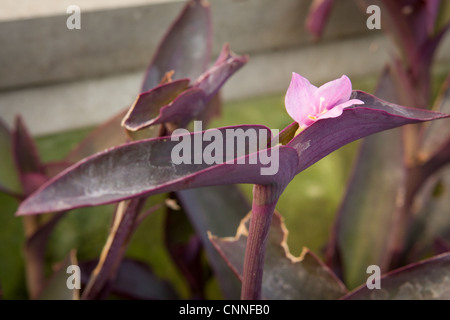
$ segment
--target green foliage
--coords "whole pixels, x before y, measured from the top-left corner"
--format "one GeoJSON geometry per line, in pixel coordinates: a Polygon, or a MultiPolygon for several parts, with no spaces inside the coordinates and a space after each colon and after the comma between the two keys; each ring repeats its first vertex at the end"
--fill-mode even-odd
{"type": "Polygon", "coordinates": [[[22,220],[15,217],[14,214],[18,204],[17,200],[1,193],[0,194],[0,243],[2,244],[0,247],[0,284],[4,299],[23,299],[27,298],[26,287],[24,273],[24,264],[22,252],[24,238],[22,220]]]}

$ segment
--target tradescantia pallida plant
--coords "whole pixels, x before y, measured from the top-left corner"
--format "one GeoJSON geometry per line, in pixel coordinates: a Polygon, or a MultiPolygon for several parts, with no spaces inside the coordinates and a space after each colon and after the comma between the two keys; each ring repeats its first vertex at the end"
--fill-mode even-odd
{"type": "MultiPolygon", "coordinates": [[[[348,78],[344,77],[318,89],[309,84],[306,79],[294,74],[286,100],[290,102],[295,101],[297,107],[311,106],[311,113],[305,113],[307,119],[318,118],[298,132],[299,124],[295,122],[282,131],[277,139],[281,144],[265,146],[253,154],[243,154],[243,160],[258,156],[264,152],[279,154],[279,169],[274,175],[261,175],[261,169],[265,166],[260,162],[255,164],[236,158],[220,164],[185,164],[173,165],[172,160],[172,151],[179,141],[170,140],[168,136],[141,140],[113,148],[84,159],[55,177],[23,202],[18,209],[17,215],[30,215],[48,212],[69,210],[77,207],[99,205],[160,193],[192,188],[226,184],[249,183],[254,184],[252,211],[244,263],[242,299],[257,299],[261,297],[262,274],[264,263],[264,251],[273,213],[278,199],[289,182],[299,173],[331,152],[352,141],[374,133],[407,124],[444,118],[445,114],[404,107],[389,103],[363,92],[357,91],[352,92],[348,78]],[[324,103],[331,108],[322,111],[324,103]],[[339,112],[334,112],[333,107],[340,108],[339,112]],[[298,96],[303,96],[302,100],[294,99],[298,96]]],[[[220,128],[216,129],[226,138],[225,130],[240,129],[244,132],[256,128],[258,133],[266,131],[270,138],[270,129],[257,125],[220,128]]],[[[195,142],[204,132],[193,132],[181,137],[195,142]]],[[[199,152],[203,152],[210,144],[204,140],[199,152]]],[[[191,156],[195,157],[195,150],[191,156]]]]}
{"type": "MultiPolygon", "coordinates": [[[[270,129],[259,125],[248,125],[219,128],[208,131],[178,133],[174,129],[186,126],[190,120],[197,118],[220,86],[242,59],[234,57],[225,50],[211,70],[193,82],[183,79],[173,80],[169,74],[161,84],[141,94],[121,123],[129,130],[137,131],[158,124],[165,124],[158,137],[144,139],[114,147],[81,160],[53,178],[22,202],[17,212],[18,216],[30,216],[41,213],[65,211],[84,206],[92,206],[129,200],[121,214],[124,218],[136,213],[143,198],[155,194],[216,185],[247,183],[254,185],[252,206],[242,270],[242,299],[258,299],[262,297],[264,263],[268,237],[276,204],[287,185],[296,175],[333,151],[350,142],[375,133],[404,125],[443,118],[448,115],[425,110],[409,108],[387,102],[361,91],[352,91],[350,80],[345,76],[317,88],[295,72],[286,95],[286,109],[295,121],[275,136],[270,129]],[[213,141],[204,138],[208,133],[223,138],[221,145],[236,148],[227,133],[231,130],[242,133],[245,148],[234,152],[235,158],[225,158],[225,151],[213,141]],[[173,153],[180,140],[187,141],[191,151],[186,162],[174,162],[173,153]],[[269,174],[263,174],[267,164],[260,160],[269,154],[279,161],[275,171],[269,174]],[[222,157],[219,162],[196,161],[204,156],[207,149],[222,157]],[[256,132],[258,143],[256,150],[251,144],[251,139],[244,139],[249,132],[256,132]]],[[[171,70],[162,70],[160,77],[171,70]]],[[[88,285],[90,291],[93,285],[88,285]]]]}
{"type": "MultiPolygon", "coordinates": [[[[213,245],[242,282],[241,299],[271,298],[276,299],[335,299],[343,297],[347,291],[345,285],[311,252],[306,249],[298,259],[289,255],[285,245],[286,231],[281,218],[274,210],[278,200],[286,187],[295,176],[330,153],[348,143],[375,133],[405,125],[446,118],[446,114],[394,104],[364,92],[353,90],[349,79],[345,76],[317,87],[297,73],[293,73],[285,101],[287,112],[295,121],[279,133],[257,124],[217,128],[204,131],[189,132],[184,129],[194,119],[206,120],[217,107],[216,93],[225,80],[246,62],[247,57],[234,55],[225,47],[213,67],[205,71],[209,57],[210,32],[209,28],[209,7],[202,1],[190,1],[165,36],[148,69],[141,92],[132,106],[109,124],[102,126],[92,138],[68,156],[75,163],[54,176],[39,183],[19,206],[17,215],[30,219],[47,212],[62,212],[81,207],[118,203],[111,233],[101,257],[83,290],[82,298],[88,299],[105,297],[113,279],[127,262],[124,258],[127,242],[138,224],[153,208],[143,210],[147,197],[161,193],[174,192],[194,224],[200,221],[192,218],[201,210],[201,196],[206,196],[211,190],[197,188],[245,183],[254,185],[251,213],[242,223],[236,238],[222,240],[212,235],[205,237],[207,229],[196,228],[204,246],[213,245]],[[126,130],[128,138],[118,145],[90,156],[85,150],[113,124],[118,124],[117,118],[126,130]],[[193,47],[186,29],[195,32],[205,45],[200,48],[193,47]],[[174,160],[174,150],[179,150],[181,141],[184,147],[183,161],[174,160]],[[231,144],[233,151],[230,158],[225,149],[231,144]],[[235,139],[243,142],[235,144],[235,139]]],[[[173,251],[180,260],[180,265],[190,279],[195,278],[194,268],[185,263],[183,257],[173,251]]],[[[188,252],[197,250],[195,238],[184,247],[188,252]]],[[[227,195],[225,189],[220,189],[222,193],[216,199],[221,202],[227,195]]],[[[225,274],[216,267],[218,279],[225,274]]]]}

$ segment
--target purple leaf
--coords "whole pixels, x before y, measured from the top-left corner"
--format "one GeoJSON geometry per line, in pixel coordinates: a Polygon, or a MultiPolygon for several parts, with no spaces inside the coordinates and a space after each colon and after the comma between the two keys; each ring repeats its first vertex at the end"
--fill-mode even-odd
{"type": "Polygon", "coordinates": [[[16,118],[15,130],[13,132],[13,149],[17,170],[18,170],[24,194],[29,195],[39,188],[42,184],[48,180],[45,174],[45,167],[41,162],[38,153],[37,148],[34,141],[20,116],[16,118]]]}
{"type": "Polygon", "coordinates": [[[364,105],[352,107],[344,109],[343,114],[337,118],[324,119],[316,122],[291,140],[287,145],[293,148],[297,151],[300,160],[297,172],[303,171],[310,166],[333,151],[348,143],[372,134],[404,125],[448,117],[448,115],[440,113],[418,109],[409,108],[386,102],[362,91],[354,91],[350,99],[358,99],[364,102],[364,105]]]}
{"type": "MultiPolygon", "coordinates": [[[[168,205],[167,208],[165,226],[165,241],[168,251],[171,256],[173,261],[177,266],[187,281],[191,290],[191,299],[204,299],[206,282],[208,279],[208,269],[203,262],[203,250],[202,243],[199,236],[195,233],[184,211],[181,207],[177,207],[168,205]]],[[[171,197],[170,201],[176,201],[176,197],[171,197]]]]}
{"type": "MultiPolygon", "coordinates": [[[[266,150],[250,155],[241,154],[241,158],[229,160],[232,163],[210,164],[173,164],[171,157],[172,150],[181,141],[172,141],[165,137],[134,142],[99,153],[80,162],[65,171],[53,179],[34,195],[23,202],[19,211],[18,215],[64,210],[71,208],[111,203],[139,196],[206,186],[241,183],[262,184],[275,183],[280,186],[280,193],[293,176],[298,161],[295,151],[285,146],[274,147],[279,153],[279,157],[283,162],[278,171],[275,175],[261,175],[261,169],[268,166],[260,163],[250,164],[250,158],[266,150]]],[[[227,139],[226,130],[240,130],[254,132],[258,135],[263,134],[270,139],[271,131],[263,126],[256,126],[245,125],[215,129],[223,138],[223,145],[227,145],[227,139]]],[[[189,139],[191,143],[201,140],[202,132],[180,135],[180,140],[189,139]]],[[[194,159],[203,154],[203,150],[209,143],[200,141],[199,147],[194,149],[192,155],[194,159]]],[[[246,138],[246,146],[239,150],[247,152],[251,149],[246,138]]],[[[223,159],[227,161],[224,150],[223,159]]]]}
{"type": "MultiPolygon", "coordinates": [[[[48,241],[49,236],[59,220],[58,214],[43,225],[37,220],[30,217],[24,217],[25,234],[27,239],[25,246],[24,253],[27,262],[26,267],[26,271],[28,286],[28,290],[31,298],[35,299],[42,290],[44,281],[44,259],[45,247],[48,241]]],[[[40,161],[36,145],[21,118],[17,117],[14,131],[12,136],[13,144],[13,152],[24,195],[28,196],[45,183],[48,179],[44,165],[40,161]]]]}
{"type": "MultiPolygon", "coordinates": [[[[187,90],[182,93],[170,104],[160,108],[158,116],[148,121],[142,122],[147,118],[142,118],[135,122],[139,124],[131,130],[139,130],[150,125],[161,124],[166,124],[170,123],[174,125],[175,128],[184,128],[190,123],[192,119],[198,117],[206,109],[206,98],[204,92],[198,89],[193,88],[187,90]]],[[[132,129],[129,125],[127,128],[132,129]]]]}
{"type": "Polygon", "coordinates": [[[23,187],[23,191],[25,195],[29,195],[32,193],[50,179],[44,174],[30,172],[32,173],[25,173],[21,174],[21,180],[23,187]]]}
{"type": "Polygon", "coordinates": [[[439,42],[432,40],[437,14],[441,1],[437,0],[429,0],[425,1],[419,0],[404,0],[396,1],[382,0],[383,6],[382,10],[384,10],[389,14],[381,16],[389,18],[385,20],[388,27],[383,29],[392,32],[394,37],[400,45],[404,55],[407,57],[409,64],[415,74],[419,75],[417,68],[421,68],[423,64],[427,59],[421,60],[431,55],[425,51],[431,51],[426,48],[432,46],[437,46],[432,42],[439,42]]]}
{"type": "Polygon", "coordinates": [[[16,164],[21,174],[28,173],[44,173],[43,167],[40,161],[37,149],[33,139],[29,133],[21,117],[17,116],[15,124],[15,129],[13,133],[13,145],[16,164]]]}
{"type": "Polygon", "coordinates": [[[212,38],[211,17],[209,4],[201,0],[190,0],[185,6],[183,10],[174,22],[161,42],[147,70],[145,78],[142,87],[141,92],[147,91],[158,85],[165,74],[174,69],[174,80],[183,78],[194,79],[204,72],[209,64],[211,48],[212,38]]]}
{"type": "Polygon", "coordinates": [[[249,211],[251,207],[237,187],[233,185],[226,186],[218,186],[185,190],[176,193],[181,205],[188,215],[192,224],[202,241],[208,260],[219,283],[222,293],[226,299],[239,299],[240,295],[241,285],[239,281],[213,246],[208,237],[207,230],[218,236],[225,236],[233,234],[240,222],[249,211]]]}
{"type": "Polygon", "coordinates": [[[184,128],[194,119],[200,117],[200,116],[206,108],[207,102],[206,96],[202,90],[194,88],[187,90],[181,94],[169,105],[160,109],[160,116],[151,124],[166,123],[174,124],[174,128],[184,128]]]}
{"type": "Polygon", "coordinates": [[[112,289],[113,293],[126,297],[131,297],[131,298],[147,300],[150,299],[169,300],[177,299],[178,297],[173,287],[167,282],[161,279],[154,274],[148,265],[136,260],[128,259],[124,259],[119,268],[117,276],[112,289]]]}
{"type": "MultiPolygon", "coordinates": [[[[273,217],[268,236],[262,288],[262,297],[268,299],[296,300],[303,299],[337,299],[343,296],[346,292],[346,288],[314,254],[305,248],[300,257],[295,257],[291,255],[286,244],[287,238],[287,231],[282,218],[276,211],[273,217]]],[[[210,235],[210,238],[214,245],[240,279],[242,277],[245,251],[248,233],[250,214],[241,223],[235,237],[225,238],[220,238],[210,235]]]]}
{"type": "Polygon", "coordinates": [[[368,289],[365,284],[359,288],[347,295],[344,299],[349,300],[446,300],[450,299],[450,253],[446,253],[396,270],[381,277],[380,281],[381,289],[373,290],[368,289]]]}
{"type": "MultiPolygon", "coordinates": [[[[172,150],[180,143],[166,138],[143,140],[105,151],[80,162],[53,179],[36,193],[22,203],[18,211],[18,215],[65,210],[76,207],[97,205],[115,202],[139,196],[198,187],[226,184],[246,183],[257,184],[276,184],[280,194],[295,174],[305,169],[338,148],[350,142],[371,134],[406,124],[443,118],[448,115],[417,109],[407,108],[385,102],[364,92],[355,91],[350,97],[364,101],[364,107],[346,108],[341,117],[319,120],[294,138],[285,146],[276,146],[270,150],[279,153],[279,170],[273,175],[261,175],[262,169],[267,167],[258,162],[247,166],[236,162],[250,163],[251,159],[258,159],[265,150],[261,150],[251,155],[243,156],[242,161],[234,159],[230,163],[214,164],[207,164],[203,161],[195,165],[184,163],[173,165],[171,156],[172,150]]],[[[180,135],[179,140],[190,140],[188,149],[193,151],[189,161],[202,158],[203,151],[209,143],[202,141],[202,133],[180,135]],[[199,141],[195,149],[190,143],[199,141]]],[[[227,145],[226,130],[249,130],[270,137],[270,130],[262,126],[251,126],[250,125],[216,129],[219,136],[223,137],[221,148],[227,145]]],[[[225,159],[225,149],[215,151],[222,152],[221,159],[225,159]]],[[[247,145],[245,153],[251,149],[247,145]]]]}
{"type": "Polygon", "coordinates": [[[419,48],[419,53],[416,61],[412,61],[411,67],[413,71],[416,78],[426,73],[429,73],[431,68],[434,56],[447,31],[448,31],[450,27],[450,23],[448,23],[436,34],[428,37],[424,42],[419,48]]]}
{"type": "Polygon", "coordinates": [[[306,28],[316,39],[321,37],[327,21],[335,0],[313,0],[310,6],[308,14],[306,21],[306,28]]]}
{"type": "Polygon", "coordinates": [[[223,85],[229,77],[242,67],[248,60],[248,56],[239,56],[232,53],[227,43],[223,47],[221,52],[214,65],[206,72],[199,77],[196,81],[193,86],[197,88],[201,89],[205,92],[207,100],[210,100],[218,91],[223,85]]]}
{"type": "MultiPolygon", "coordinates": [[[[170,300],[179,299],[173,287],[167,282],[157,277],[146,263],[134,259],[126,258],[121,261],[121,262],[118,268],[116,277],[111,288],[111,293],[126,299],[147,300],[170,300]]],[[[98,263],[98,261],[90,261],[80,263],[80,267],[82,272],[82,277],[81,281],[85,284],[88,280],[88,274],[91,274],[93,270],[98,263]]]]}
{"type": "Polygon", "coordinates": [[[163,112],[163,107],[168,108],[173,100],[188,87],[189,79],[182,79],[175,81],[160,85],[153,88],[148,91],[141,93],[124,118],[122,125],[129,130],[135,131],[157,123],[163,123],[168,118],[161,119],[163,112]]]}
{"type": "Polygon", "coordinates": [[[197,79],[193,86],[188,89],[189,79],[183,79],[161,85],[140,95],[125,117],[122,124],[129,130],[135,131],[152,125],[166,123],[171,123],[178,127],[184,127],[192,120],[200,117],[205,110],[208,103],[217,93],[229,77],[244,65],[248,60],[246,56],[236,56],[230,52],[228,45],[225,45],[215,64],[206,72],[197,79]]]}
{"type": "Polygon", "coordinates": [[[406,87],[407,93],[414,99],[419,101],[412,101],[411,106],[423,107],[428,108],[430,98],[431,84],[431,69],[434,57],[438,47],[444,37],[445,33],[450,29],[450,22],[444,27],[438,33],[427,38],[418,50],[418,54],[412,57],[411,59],[416,59],[411,61],[409,70],[400,70],[404,68],[402,62],[397,62],[398,74],[403,77],[402,82],[403,80],[402,86],[406,87]]]}
{"type": "Polygon", "coordinates": [[[13,148],[12,135],[10,131],[0,118],[0,152],[2,155],[0,158],[0,192],[17,195],[22,192],[21,187],[20,179],[15,161],[13,154],[13,148]]]}
{"type": "Polygon", "coordinates": [[[425,39],[426,33],[426,25],[424,19],[426,15],[425,7],[419,4],[424,2],[417,0],[412,1],[406,0],[396,1],[382,0],[383,8],[389,15],[382,15],[383,18],[387,17],[384,22],[390,26],[386,29],[393,33],[395,39],[399,42],[404,53],[409,59],[410,62],[416,60],[415,56],[418,54],[418,49],[425,39]],[[419,28],[416,27],[418,24],[419,28]]]}
{"type": "Polygon", "coordinates": [[[426,4],[426,19],[425,17],[427,29],[428,34],[433,34],[434,32],[436,22],[439,14],[439,10],[441,6],[441,0],[425,0],[426,4]]]}

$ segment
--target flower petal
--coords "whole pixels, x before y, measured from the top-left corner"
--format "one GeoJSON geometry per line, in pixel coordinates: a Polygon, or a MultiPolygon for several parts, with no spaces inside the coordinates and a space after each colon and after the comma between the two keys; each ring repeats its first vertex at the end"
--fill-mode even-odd
{"type": "Polygon", "coordinates": [[[320,87],[315,91],[313,100],[315,105],[320,106],[323,102],[325,108],[329,110],[333,108],[337,105],[346,101],[350,98],[352,91],[352,85],[350,80],[345,74],[341,78],[331,81],[325,84],[320,87]]]}
{"type": "Polygon", "coordinates": [[[318,116],[316,121],[323,119],[330,118],[334,118],[339,117],[343,112],[343,108],[344,110],[343,104],[341,104],[318,116]]]}
{"type": "Polygon", "coordinates": [[[335,106],[331,109],[324,113],[318,116],[316,121],[322,119],[331,118],[335,118],[340,116],[345,108],[355,105],[359,105],[364,104],[364,102],[358,99],[353,99],[351,100],[350,100],[335,106]]]}
{"type": "Polygon", "coordinates": [[[304,124],[304,122],[308,115],[315,114],[314,109],[314,105],[312,102],[313,93],[318,89],[313,85],[305,78],[296,73],[293,73],[290,84],[285,97],[285,103],[286,109],[288,113],[294,120],[300,124],[304,124]]]}

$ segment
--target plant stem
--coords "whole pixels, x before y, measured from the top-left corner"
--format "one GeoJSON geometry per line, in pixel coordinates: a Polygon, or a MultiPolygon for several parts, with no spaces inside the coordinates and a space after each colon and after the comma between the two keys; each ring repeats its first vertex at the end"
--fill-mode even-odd
{"type": "Polygon", "coordinates": [[[99,299],[102,295],[106,295],[108,283],[113,277],[123,258],[128,241],[134,228],[135,222],[146,198],[144,197],[121,202],[119,204],[114,219],[114,223],[102,252],[98,263],[91,276],[82,296],[83,300],[99,299]]]}
{"type": "Polygon", "coordinates": [[[27,240],[24,248],[25,266],[26,279],[27,287],[30,299],[37,299],[40,292],[44,285],[44,272],[43,259],[43,254],[35,250],[28,245],[30,243],[29,238],[30,240],[39,228],[39,216],[23,216],[23,222],[25,234],[27,240]]]}
{"type": "Polygon", "coordinates": [[[267,241],[272,218],[275,207],[278,200],[278,193],[274,191],[274,186],[270,185],[255,185],[253,189],[253,196],[252,211],[245,254],[242,284],[241,300],[254,300],[261,299],[264,260],[267,241]]]}

